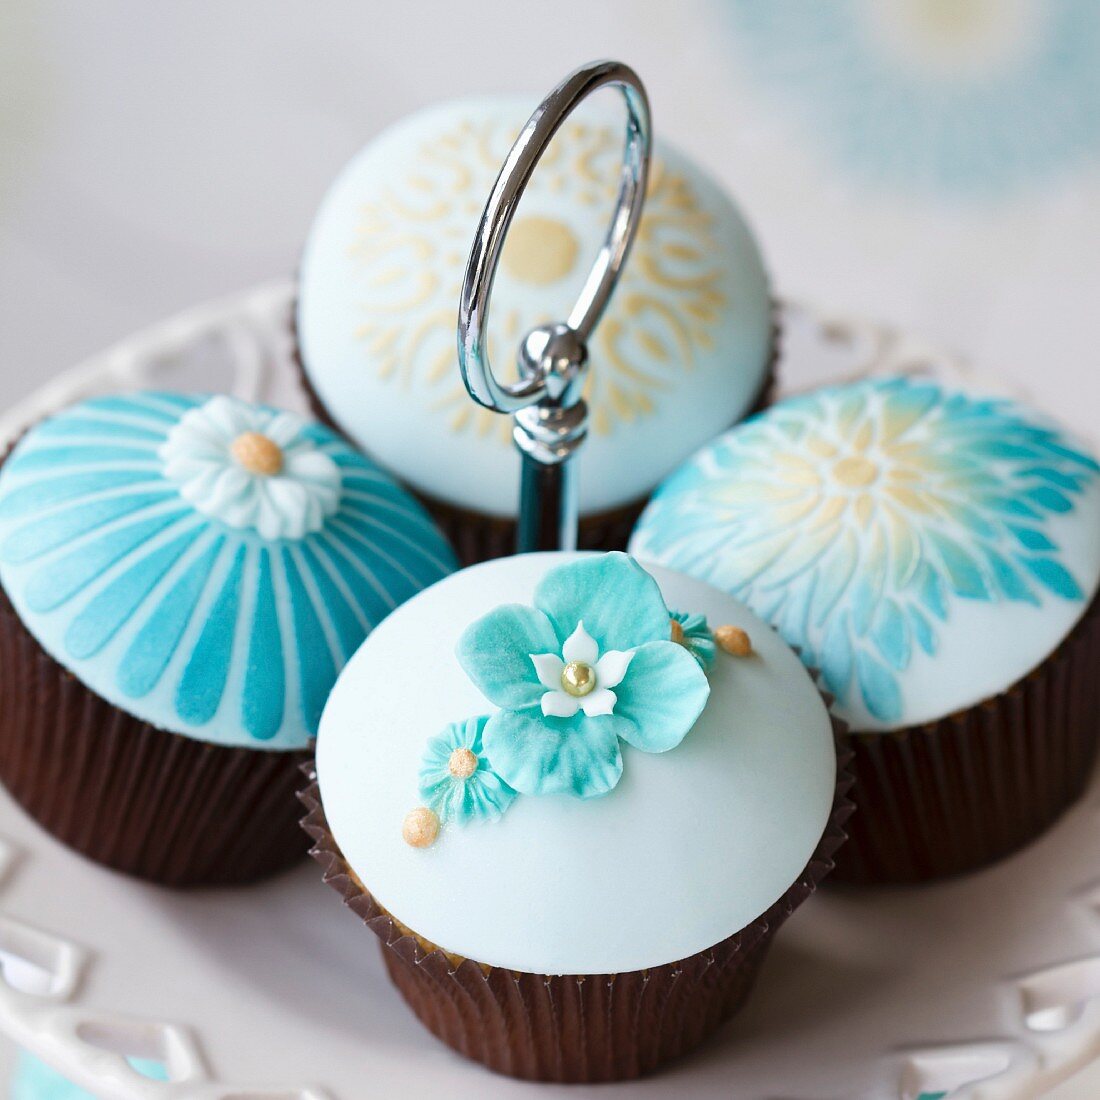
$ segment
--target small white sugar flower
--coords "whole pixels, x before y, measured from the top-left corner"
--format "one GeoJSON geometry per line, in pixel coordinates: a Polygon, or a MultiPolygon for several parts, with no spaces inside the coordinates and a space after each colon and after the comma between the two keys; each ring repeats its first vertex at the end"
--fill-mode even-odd
{"type": "Polygon", "coordinates": [[[548,717],[571,718],[581,709],[587,717],[613,714],[617,698],[614,689],[623,680],[634,651],[609,650],[600,656],[597,642],[586,632],[582,620],[563,645],[561,658],[552,653],[530,655],[540,682],[547,690],[541,697],[541,712],[548,717]]]}
{"type": "Polygon", "coordinates": [[[187,412],[169,433],[159,452],[166,477],[178,485],[181,496],[199,511],[236,529],[254,529],[264,540],[299,539],[322,528],[327,517],[338,510],[341,490],[340,468],[308,435],[309,422],[293,414],[253,406],[232,397],[218,396],[187,412]]]}

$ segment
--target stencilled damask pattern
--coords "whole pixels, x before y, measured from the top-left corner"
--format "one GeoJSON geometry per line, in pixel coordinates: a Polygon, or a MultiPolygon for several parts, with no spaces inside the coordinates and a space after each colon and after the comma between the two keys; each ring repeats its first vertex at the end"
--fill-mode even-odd
{"type": "MultiPolygon", "coordinates": [[[[388,186],[364,204],[352,252],[366,278],[358,336],[373,369],[395,385],[428,388],[452,431],[498,434],[503,444],[510,440],[510,423],[472,405],[457,376],[455,349],[456,309],[468,251],[485,199],[519,130],[496,116],[466,119],[419,148],[400,186],[388,186]]],[[[617,425],[651,414],[681,372],[690,370],[698,355],[714,348],[714,325],[727,302],[722,257],[711,234],[715,217],[703,207],[692,181],[657,158],[652,165],[644,217],[611,307],[594,335],[592,353],[602,368],[590,376],[587,394],[593,431],[609,435],[617,425]]],[[[621,132],[611,127],[575,121],[564,126],[540,162],[507,237],[494,297],[489,343],[490,358],[507,372],[523,335],[537,325],[558,319],[549,312],[557,301],[566,308],[579,288],[614,205],[622,143],[621,132]],[[530,309],[527,293],[538,288],[541,309],[530,309]]]]}

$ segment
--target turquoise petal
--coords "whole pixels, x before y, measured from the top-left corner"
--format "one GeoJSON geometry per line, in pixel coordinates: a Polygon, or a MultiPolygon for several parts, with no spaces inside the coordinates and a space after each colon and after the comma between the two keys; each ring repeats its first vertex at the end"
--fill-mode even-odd
{"type": "Polygon", "coordinates": [[[990,599],[990,593],[978,565],[962,546],[936,530],[930,529],[927,534],[930,543],[935,546],[943,563],[949,583],[956,594],[962,597],[986,600],[990,599]]]}
{"type": "Polygon", "coordinates": [[[534,603],[549,619],[558,635],[565,640],[582,620],[587,631],[598,643],[601,651],[632,649],[652,641],[668,639],[670,617],[656,581],[627,554],[612,552],[566,564],[547,573],[536,590],[534,603]]]}
{"type": "Polygon", "coordinates": [[[1077,582],[1065,567],[1053,558],[1031,557],[1018,556],[1020,560],[1033,576],[1052,592],[1067,599],[1082,599],[1084,595],[1077,582]]]}
{"type": "Polygon", "coordinates": [[[1041,603],[1028,586],[1024,579],[1011,564],[995,551],[987,546],[983,548],[990,570],[1004,596],[1011,600],[1027,602],[1037,606],[1041,603]]]}
{"type": "Polygon", "coordinates": [[[882,602],[877,609],[871,631],[871,637],[879,652],[891,667],[900,671],[908,667],[911,652],[908,625],[905,617],[898,606],[892,601],[887,599],[882,602]]]}
{"type": "Polygon", "coordinates": [[[483,733],[484,746],[495,771],[516,791],[530,795],[562,794],[580,798],[590,798],[605,794],[619,782],[623,765],[616,728],[614,715],[590,719],[580,713],[572,719],[546,719],[537,711],[502,711],[490,718],[483,733]]]}
{"type": "Polygon", "coordinates": [[[856,670],[864,702],[871,714],[881,721],[898,721],[902,713],[902,701],[899,687],[893,673],[865,651],[861,650],[856,653],[856,670]]]}
{"type": "Polygon", "coordinates": [[[1015,475],[1021,479],[1031,477],[1039,478],[1061,488],[1074,493],[1080,492],[1084,486],[1081,477],[1072,475],[1048,466],[1039,466],[1021,470],[1015,475]]]}
{"type": "Polygon", "coordinates": [[[50,516],[37,518],[14,531],[4,541],[0,554],[4,560],[17,563],[33,559],[81,536],[123,517],[137,514],[176,495],[174,490],[163,491],[95,499],[50,516]]]}
{"type": "Polygon", "coordinates": [[[849,693],[849,687],[852,676],[854,657],[847,612],[843,611],[835,615],[830,621],[825,633],[820,652],[820,669],[826,688],[842,703],[846,703],[849,693]]]}
{"type": "Polygon", "coordinates": [[[13,519],[35,514],[69,501],[83,501],[115,489],[133,486],[158,488],[157,476],[146,471],[119,470],[98,472],[90,474],[70,474],[32,483],[7,494],[0,503],[0,519],[13,519]]]}
{"type": "Polygon", "coordinates": [[[178,646],[225,542],[224,536],[216,536],[206,550],[196,558],[161,600],[129,645],[119,665],[117,682],[122,691],[134,698],[142,697],[154,688],[162,676],[178,646]]]}
{"type": "Polygon", "coordinates": [[[918,597],[925,608],[939,619],[946,620],[947,614],[946,601],[943,581],[937,572],[926,562],[922,562],[919,567],[914,577],[914,584],[918,597]]]}
{"type": "MultiPolygon", "coordinates": [[[[495,705],[510,709],[521,709],[537,705],[546,689],[538,681],[531,655],[548,653],[561,654],[562,644],[576,626],[576,621],[568,632],[558,635],[546,615],[541,611],[520,604],[506,604],[494,609],[466,629],[457,643],[456,654],[462,667],[478,689],[495,705]]],[[[665,632],[669,629],[666,615],[665,632]]]]}
{"type": "Polygon", "coordinates": [[[63,468],[77,468],[83,466],[105,465],[113,462],[122,464],[131,469],[144,469],[154,473],[158,472],[156,450],[151,446],[97,446],[44,446],[15,452],[8,461],[9,473],[26,474],[63,468]]]}
{"type": "Polygon", "coordinates": [[[614,689],[617,697],[614,716],[625,721],[617,734],[626,742],[643,751],[657,753],[675,748],[692,728],[705,707],[710,691],[707,675],[686,648],[670,641],[649,642],[635,651],[623,681],[614,689]]]}
{"type": "Polygon", "coordinates": [[[98,418],[93,416],[69,415],[63,418],[44,421],[36,427],[36,437],[41,438],[106,435],[114,438],[127,437],[159,444],[166,438],[164,431],[132,423],[115,418],[98,418]]]}
{"type": "Polygon", "coordinates": [[[916,607],[910,606],[907,611],[913,630],[913,634],[921,648],[927,655],[934,655],[936,648],[936,641],[934,632],[931,625],[916,607]]]}
{"type": "Polygon", "coordinates": [[[259,553],[259,573],[254,614],[250,634],[242,704],[242,724],[250,734],[260,740],[270,739],[277,733],[283,717],[285,685],[283,654],[272,575],[271,554],[266,548],[259,553]]]}
{"type": "Polygon", "coordinates": [[[1037,551],[1057,550],[1057,546],[1050,538],[1041,531],[1034,528],[1009,524],[1008,528],[1026,550],[1037,551]]]}
{"type": "Polygon", "coordinates": [[[181,677],[175,700],[176,710],[182,719],[195,725],[201,725],[213,718],[221,702],[234,645],[246,551],[245,546],[240,546],[181,677]]]}
{"type": "Polygon", "coordinates": [[[1039,486],[1027,491],[1026,496],[1034,503],[1050,511],[1061,514],[1067,513],[1073,510],[1073,503],[1062,493],[1050,486],[1039,486]]]}

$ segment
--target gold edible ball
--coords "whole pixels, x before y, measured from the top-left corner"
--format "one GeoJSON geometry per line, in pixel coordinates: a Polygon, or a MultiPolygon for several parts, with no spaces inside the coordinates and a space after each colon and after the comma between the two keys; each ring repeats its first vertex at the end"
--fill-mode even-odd
{"type": "Polygon", "coordinates": [[[579,661],[572,661],[567,664],[563,670],[561,677],[562,688],[566,693],[575,697],[583,697],[590,693],[596,686],[596,677],[595,672],[589,664],[579,661]]]}
{"type": "Polygon", "coordinates": [[[724,625],[716,628],[714,634],[715,641],[722,650],[731,655],[738,657],[749,657],[753,651],[751,640],[749,636],[742,628],[731,625],[724,625]]]}
{"type": "Polygon", "coordinates": [[[478,765],[478,758],[469,748],[461,747],[454,750],[449,757],[448,769],[451,776],[457,779],[467,779],[476,772],[478,765]]]}
{"type": "Polygon", "coordinates": [[[231,443],[230,452],[237,463],[251,473],[264,476],[273,476],[281,471],[283,464],[283,453],[279,446],[269,437],[258,432],[249,431],[241,434],[231,443]]]}
{"type": "Polygon", "coordinates": [[[684,638],[684,632],[681,623],[675,619],[670,619],[670,640],[675,643],[679,644],[683,644],[684,638]]]}
{"type": "Polygon", "coordinates": [[[414,848],[426,848],[431,846],[437,838],[440,830],[440,822],[436,813],[428,807],[421,806],[414,809],[407,814],[402,825],[402,836],[405,842],[414,848]]]}

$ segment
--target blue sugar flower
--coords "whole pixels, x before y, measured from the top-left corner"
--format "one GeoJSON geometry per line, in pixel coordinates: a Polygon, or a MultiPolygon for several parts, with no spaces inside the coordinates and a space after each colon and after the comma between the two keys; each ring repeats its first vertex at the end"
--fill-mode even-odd
{"type": "Polygon", "coordinates": [[[483,733],[489,716],[481,716],[450,724],[437,736],[429,740],[422,758],[419,780],[420,795],[441,821],[462,824],[477,820],[491,821],[499,819],[517,794],[493,769],[483,749],[483,733]]]}
{"type": "Polygon", "coordinates": [[[485,723],[483,743],[498,775],[523,794],[567,794],[583,798],[603,795],[618,783],[623,765],[619,739],[646,752],[664,752],[677,746],[697,720],[709,696],[709,685],[700,664],[685,647],[670,641],[670,615],[655,581],[629,555],[614,553],[574,561],[549,572],[537,587],[533,607],[515,604],[502,605],[470,626],[460,639],[456,654],[465,671],[488,699],[502,709],[485,723]]]}
{"type": "Polygon", "coordinates": [[[678,642],[688,650],[704,670],[708,669],[714,661],[716,653],[716,645],[713,633],[710,629],[706,617],[699,613],[692,613],[673,610],[670,614],[672,621],[679,626],[679,637],[676,637],[677,629],[673,627],[673,640],[678,642]]]}

